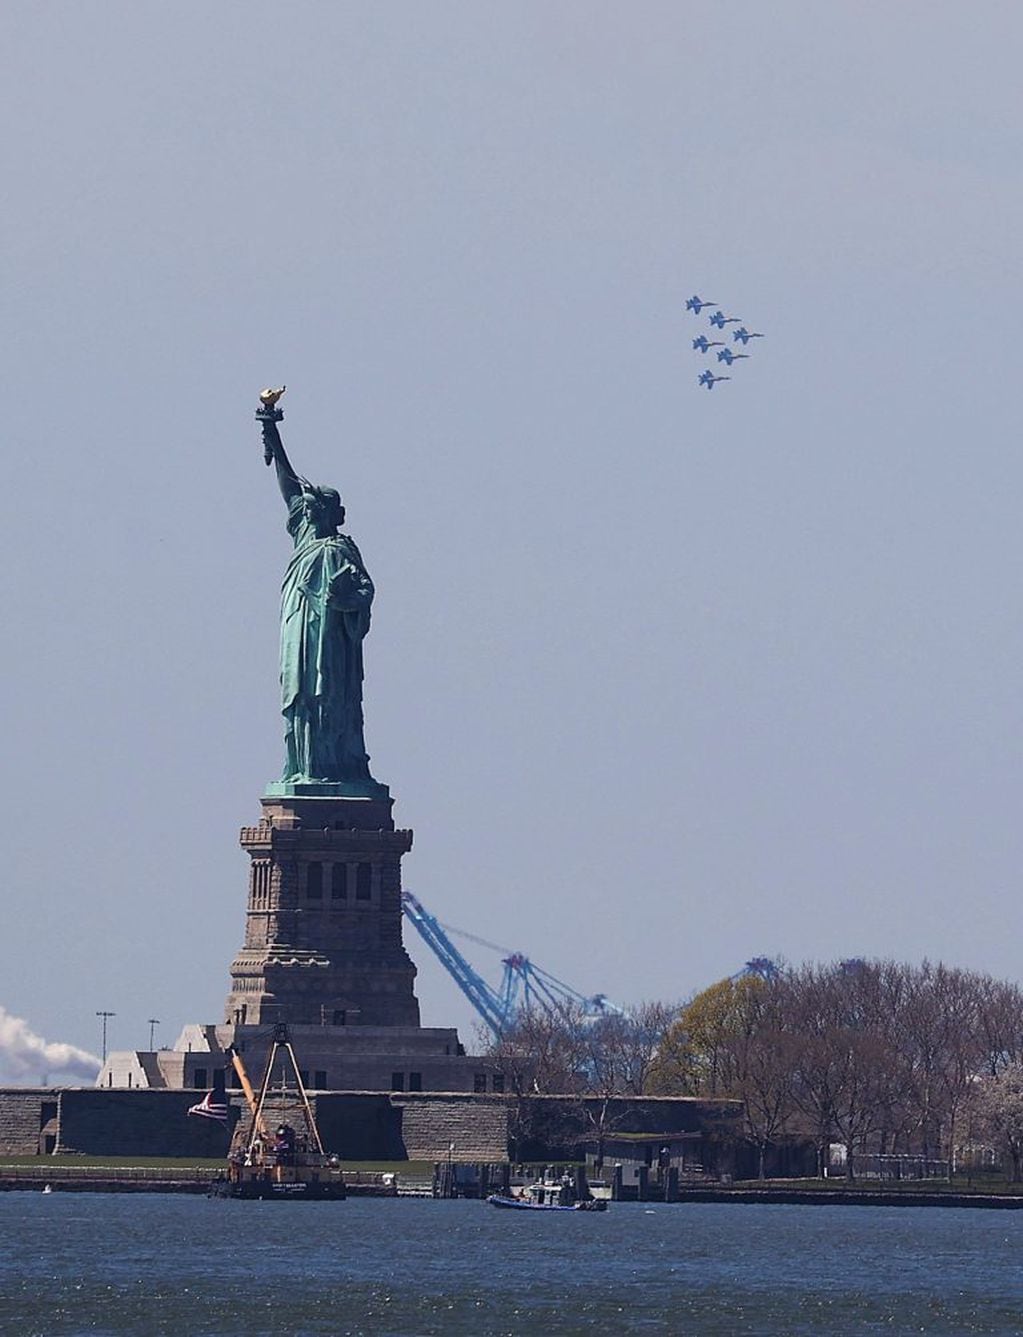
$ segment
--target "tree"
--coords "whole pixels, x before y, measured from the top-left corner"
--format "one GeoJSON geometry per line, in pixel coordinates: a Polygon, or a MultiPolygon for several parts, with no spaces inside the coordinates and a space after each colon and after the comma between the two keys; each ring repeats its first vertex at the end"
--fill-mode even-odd
{"type": "Polygon", "coordinates": [[[795,1062],[799,1039],[787,1028],[780,987],[775,981],[760,981],[761,987],[745,992],[743,998],[744,1024],[736,1030],[737,1052],[734,1060],[735,1080],[733,1094],[743,1102],[745,1129],[757,1150],[759,1179],[764,1179],[767,1149],[789,1128],[792,1111],[791,1075],[795,1062]]]}
{"type": "Polygon", "coordinates": [[[575,1143],[591,1136],[597,1139],[600,1154],[604,1138],[620,1123],[625,1111],[616,1102],[619,1097],[647,1094],[651,1073],[667,1029],[678,1009],[670,1005],[654,1002],[641,1004],[629,1014],[609,1013],[595,1019],[573,1004],[552,1010],[525,1008],[500,1039],[491,1044],[488,1055],[502,1063],[516,1097],[512,1119],[514,1137],[527,1138],[535,1132],[536,1110],[527,1102],[530,1093],[566,1097],[557,1108],[561,1139],[575,1143]]]}
{"type": "Polygon", "coordinates": [[[789,1082],[794,1056],[794,1038],[787,1030],[780,982],[751,975],[718,982],[694,997],[668,1032],[651,1075],[656,1089],[665,1094],[678,1092],[696,1096],[739,1099],[743,1104],[746,1131],[758,1152],[758,1177],[764,1178],[767,1149],[788,1126],[792,1106],[789,1082]]]}
{"type": "Polygon", "coordinates": [[[653,1066],[651,1077],[655,1089],[664,1094],[684,1094],[712,1097],[733,1095],[736,1084],[737,1065],[755,1010],[750,1008],[750,1001],[767,983],[756,976],[745,976],[735,980],[725,979],[698,993],[682,1010],[677,1021],[667,1030],[662,1048],[653,1066]]]}
{"type": "Polygon", "coordinates": [[[640,1003],[627,1014],[610,1013],[590,1023],[585,1035],[587,1059],[586,1079],[588,1087],[596,1091],[635,1096],[649,1095],[653,1077],[665,1039],[678,1013],[678,1006],[654,1001],[640,1003]]]}
{"type": "Polygon", "coordinates": [[[1023,993],[1015,984],[979,976],[978,1026],[983,1045],[983,1068],[992,1075],[996,1075],[1005,1068],[1023,1061],[1023,993]]]}
{"type": "Polygon", "coordinates": [[[678,1010],[674,1005],[646,1001],[629,1014],[609,1013],[595,1019],[573,1004],[554,1009],[526,1008],[487,1050],[489,1057],[501,1061],[515,1089],[542,1094],[596,1094],[640,1096],[649,1093],[652,1076],[669,1027],[678,1010]]]}
{"type": "Polygon", "coordinates": [[[982,1106],[1008,1153],[1020,1173],[1008,1132],[1009,1114],[995,1109],[997,1092],[1008,1110],[1014,1073],[1023,1069],[1023,993],[1016,985],[940,964],[849,960],[782,970],[771,979],[749,976],[721,981],[695,995],[680,1011],[660,1003],[644,1003],[628,1017],[611,1014],[593,1021],[576,1009],[526,1012],[490,1053],[504,1062],[514,1091],[551,1093],[566,1097],[564,1127],[602,1139],[619,1115],[618,1096],[674,1094],[742,1101],[746,1134],[758,1151],[758,1174],[764,1176],[768,1149],[783,1135],[794,1130],[815,1137],[822,1175],[832,1140],[846,1145],[846,1174],[852,1179],[859,1154],[899,1152],[953,1160],[964,1119],[979,1123],[982,1106]]]}
{"type": "Polygon", "coordinates": [[[951,1167],[954,1160],[957,1129],[965,1099],[984,1060],[984,1048],[978,1014],[984,986],[984,978],[973,973],[925,961],[918,967],[900,967],[905,985],[902,1007],[892,1014],[897,1046],[903,1057],[908,1078],[907,1106],[924,1158],[945,1153],[951,1167]]]}
{"type": "Polygon", "coordinates": [[[818,1140],[820,1173],[824,1174],[828,1144],[833,1134],[846,1146],[846,1177],[854,1178],[854,1155],[883,1124],[883,1115],[898,1081],[899,1057],[891,1041],[883,1008],[882,970],[879,964],[856,960],[823,967],[806,966],[786,976],[788,1025],[802,1040],[794,1049],[795,1060],[792,1075],[792,1100],[808,1120],[818,1140]]]}
{"type": "Polygon", "coordinates": [[[1023,1178],[1023,1063],[1014,1060],[996,1075],[989,1075],[976,1083],[972,1097],[979,1130],[1010,1156],[1012,1166],[1011,1181],[1018,1184],[1023,1178]]]}
{"type": "Polygon", "coordinates": [[[582,1089],[586,1054],[583,1038],[581,1009],[567,1005],[556,1010],[526,1008],[520,1011],[512,1024],[507,1027],[501,1037],[493,1041],[486,1052],[489,1057],[501,1063],[514,1091],[523,1094],[575,1093],[582,1089]]]}
{"type": "MultiPolygon", "coordinates": [[[[509,1136],[517,1159],[521,1148],[534,1140],[542,1142],[551,1140],[551,1126],[565,1123],[560,1110],[554,1112],[530,1099],[534,1095],[574,1095],[582,1089],[583,1050],[580,1044],[579,1012],[567,1007],[556,1011],[533,1008],[524,1008],[499,1038],[493,1040],[485,1052],[503,1068],[513,1098],[510,1109],[509,1136]]],[[[554,1132],[554,1140],[566,1135],[554,1132]]]]}

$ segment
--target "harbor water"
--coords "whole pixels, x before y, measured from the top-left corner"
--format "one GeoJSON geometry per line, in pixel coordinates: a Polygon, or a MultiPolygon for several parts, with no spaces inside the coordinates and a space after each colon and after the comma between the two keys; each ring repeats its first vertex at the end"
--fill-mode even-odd
{"type": "Polygon", "coordinates": [[[508,1213],[468,1201],[351,1199],[340,1203],[239,1202],[180,1196],[15,1192],[0,1195],[0,1334],[57,1334],[405,1334],[682,1333],[688,1334],[1015,1333],[1023,1332],[1023,1212],[888,1207],[615,1204],[608,1213],[508,1213]]]}

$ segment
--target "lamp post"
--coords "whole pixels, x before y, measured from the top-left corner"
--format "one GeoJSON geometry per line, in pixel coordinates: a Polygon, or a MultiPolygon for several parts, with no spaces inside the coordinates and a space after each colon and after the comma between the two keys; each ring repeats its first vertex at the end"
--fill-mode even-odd
{"type": "Polygon", "coordinates": [[[149,1051],[154,1052],[154,1041],[155,1027],[160,1024],[160,1019],[151,1018],[146,1020],[149,1027],[149,1051]]]}
{"type": "Polygon", "coordinates": [[[105,1010],[97,1010],[96,1015],[102,1019],[102,1060],[104,1064],[107,1056],[107,1025],[108,1019],[116,1016],[116,1012],[105,1010]]]}

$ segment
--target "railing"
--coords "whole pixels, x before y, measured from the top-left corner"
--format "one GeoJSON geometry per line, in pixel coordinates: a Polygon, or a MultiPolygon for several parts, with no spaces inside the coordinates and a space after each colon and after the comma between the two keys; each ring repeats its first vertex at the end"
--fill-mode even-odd
{"type": "Polygon", "coordinates": [[[258,825],[241,828],[239,839],[242,844],[271,844],[275,835],[304,836],[303,843],[347,843],[353,840],[369,846],[379,842],[381,837],[385,837],[390,845],[395,838],[411,838],[411,830],[401,828],[390,830],[385,828],[377,829],[345,828],[340,830],[307,828],[279,828],[258,825]]]}
{"type": "MultiPolygon", "coordinates": [[[[950,1174],[950,1164],[948,1160],[912,1155],[865,1153],[854,1153],[853,1166],[856,1179],[874,1179],[888,1181],[921,1181],[931,1179],[948,1179],[950,1174]]],[[[831,1161],[826,1168],[826,1178],[831,1179],[844,1179],[846,1175],[845,1157],[831,1161]]]]}
{"type": "Polygon", "coordinates": [[[40,1165],[36,1166],[0,1166],[0,1180],[18,1180],[52,1182],[60,1180],[97,1179],[144,1181],[184,1181],[205,1182],[213,1179],[224,1173],[220,1167],[155,1167],[74,1165],[40,1165]]]}

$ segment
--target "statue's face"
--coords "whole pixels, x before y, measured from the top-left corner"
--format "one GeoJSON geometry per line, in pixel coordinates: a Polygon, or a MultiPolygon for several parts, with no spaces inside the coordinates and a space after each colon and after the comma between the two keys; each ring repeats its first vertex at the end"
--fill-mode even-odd
{"type": "Polygon", "coordinates": [[[320,532],[331,532],[344,522],[345,511],[336,492],[330,491],[308,493],[305,498],[305,513],[310,523],[320,532]]]}

